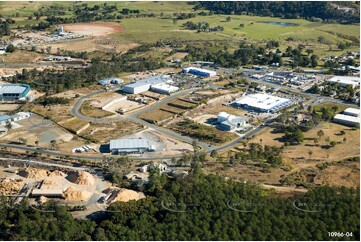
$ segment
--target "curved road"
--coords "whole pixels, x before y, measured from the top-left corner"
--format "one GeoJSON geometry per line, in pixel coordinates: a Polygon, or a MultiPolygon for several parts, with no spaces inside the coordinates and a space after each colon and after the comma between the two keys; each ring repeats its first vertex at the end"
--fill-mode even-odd
{"type": "MultiPolygon", "coordinates": [[[[148,127],[158,131],[166,134],[174,138],[188,143],[192,143],[193,139],[189,137],[181,135],[175,132],[150,123],[142,119],[138,118],[138,115],[150,111],[154,110],[171,101],[177,98],[190,93],[194,91],[198,90],[198,88],[189,89],[180,91],[165,98],[152,105],[146,107],[132,113],[120,116],[105,118],[95,118],[86,116],[80,113],[79,110],[84,101],[92,96],[105,92],[105,90],[101,90],[91,93],[85,95],[80,98],[74,105],[70,111],[71,115],[72,115],[78,118],[89,122],[104,123],[122,121],[126,120],[127,121],[131,121],[148,127]]],[[[198,142],[199,147],[200,145],[204,150],[209,150],[209,145],[203,142],[198,142]]]]}

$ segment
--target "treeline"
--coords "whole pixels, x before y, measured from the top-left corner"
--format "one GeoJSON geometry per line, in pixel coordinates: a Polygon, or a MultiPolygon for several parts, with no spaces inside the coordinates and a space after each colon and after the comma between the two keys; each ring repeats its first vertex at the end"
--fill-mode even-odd
{"type": "Polygon", "coordinates": [[[4,79],[9,82],[14,83],[20,83],[28,84],[33,88],[46,93],[56,93],[63,92],[67,90],[74,89],[82,87],[86,87],[95,83],[99,80],[111,76],[115,76],[121,72],[134,72],[150,70],[161,68],[165,66],[165,64],[157,59],[139,57],[135,56],[138,52],[142,52],[150,49],[154,45],[146,45],[146,44],[133,49],[122,55],[113,55],[112,59],[108,61],[103,61],[98,58],[91,59],[91,63],[88,68],[60,70],[46,69],[43,72],[36,69],[28,70],[23,69],[22,73],[4,79]]]}
{"type": "Polygon", "coordinates": [[[148,197],[139,201],[117,202],[107,209],[112,212],[104,213],[103,218],[96,221],[74,219],[65,207],[57,206],[50,204],[40,207],[36,210],[26,205],[26,200],[21,204],[10,208],[11,203],[3,198],[0,204],[0,237],[4,240],[93,240],[101,241],[130,240],[175,240],[179,241],[190,240],[277,240],[281,241],[290,240],[330,240],[329,232],[336,228],[351,233],[347,239],[358,241],[360,237],[359,216],[360,199],[359,188],[340,188],[320,187],[298,196],[285,198],[265,196],[263,190],[256,185],[246,184],[225,179],[215,175],[203,175],[197,166],[186,178],[169,179],[165,174],[159,174],[156,170],[150,174],[150,181],[144,191],[148,197]],[[46,210],[52,212],[40,212],[46,210]]]}
{"type": "Polygon", "coordinates": [[[256,143],[249,143],[248,145],[248,149],[245,149],[230,156],[228,160],[230,164],[244,163],[248,161],[258,162],[262,164],[266,163],[272,166],[272,167],[276,167],[282,164],[282,147],[280,147],[264,145],[256,143]]]}
{"type": "Polygon", "coordinates": [[[260,2],[250,1],[246,2],[236,1],[222,2],[224,1],[199,2],[193,9],[206,9],[218,14],[255,15],[288,18],[303,18],[312,21],[336,22],[344,24],[358,24],[360,20],[360,15],[359,6],[357,7],[352,6],[351,10],[348,11],[337,9],[338,2],[325,2],[327,1],[320,2],[308,1],[304,2],[296,1],[286,1],[268,2],[264,1],[260,2]]]}
{"type": "Polygon", "coordinates": [[[61,97],[45,97],[43,96],[36,100],[36,103],[39,103],[45,107],[46,106],[50,105],[67,104],[70,102],[69,99],[61,97]]]}
{"type": "Polygon", "coordinates": [[[223,31],[224,29],[224,27],[222,26],[210,27],[209,23],[205,22],[201,22],[195,23],[191,21],[187,21],[183,26],[184,27],[187,29],[192,30],[198,30],[198,32],[214,32],[223,31]]]}
{"type": "Polygon", "coordinates": [[[10,24],[14,23],[15,21],[11,19],[7,19],[4,21],[0,21],[0,37],[5,36],[10,36],[11,33],[10,24]]]}

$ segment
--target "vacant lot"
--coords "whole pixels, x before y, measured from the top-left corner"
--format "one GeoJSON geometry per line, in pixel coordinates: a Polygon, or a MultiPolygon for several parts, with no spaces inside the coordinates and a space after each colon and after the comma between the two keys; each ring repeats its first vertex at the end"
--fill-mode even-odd
{"type": "MultiPolygon", "coordinates": [[[[345,126],[333,123],[322,123],[317,127],[304,133],[305,139],[302,145],[285,147],[283,154],[286,159],[295,160],[325,161],[330,161],[342,159],[346,157],[359,155],[360,149],[360,142],[359,138],[360,134],[360,129],[355,130],[345,126]],[[313,143],[314,138],[319,138],[316,133],[322,129],[325,135],[320,138],[318,144],[313,143]],[[332,140],[340,143],[334,147],[330,147],[329,145],[332,140]],[[341,135],[340,131],[344,131],[346,135],[341,135]],[[308,155],[310,151],[312,155],[308,155]]],[[[281,133],[274,133],[272,129],[268,128],[261,134],[250,140],[249,142],[257,143],[261,143],[265,145],[280,146],[284,144],[278,140],[285,134],[281,133]]]]}
{"type": "Polygon", "coordinates": [[[34,62],[40,59],[44,58],[45,55],[37,54],[39,53],[24,51],[18,50],[12,53],[9,53],[5,55],[0,57],[6,64],[6,62],[11,63],[25,63],[34,62]]]}
{"type": "Polygon", "coordinates": [[[85,100],[83,104],[81,106],[79,111],[84,115],[90,117],[99,118],[113,116],[114,114],[114,113],[103,110],[100,108],[93,105],[92,104],[90,100],[85,100]]]}
{"type": "Polygon", "coordinates": [[[88,124],[88,122],[86,121],[75,118],[73,118],[68,121],[61,124],[61,126],[62,126],[67,129],[71,131],[72,132],[76,133],[79,129],[83,128],[84,126],[88,124]]]}
{"type": "Polygon", "coordinates": [[[156,110],[149,111],[138,116],[140,118],[146,121],[153,123],[157,123],[161,121],[175,116],[175,114],[170,112],[164,111],[160,109],[154,109],[156,110]]]}
{"type": "Polygon", "coordinates": [[[107,35],[112,33],[116,33],[123,32],[123,29],[121,25],[117,23],[107,22],[93,22],[91,23],[85,23],[67,24],[63,24],[64,31],[71,32],[81,35],[92,36],[100,36],[107,35]]]}
{"type": "Polygon", "coordinates": [[[129,121],[121,121],[119,122],[99,124],[92,124],[85,130],[81,133],[81,136],[87,139],[91,140],[96,143],[106,143],[110,141],[108,140],[114,139],[118,139],[122,137],[139,131],[143,129],[144,128],[140,125],[129,121]]]}
{"type": "Polygon", "coordinates": [[[213,127],[205,125],[200,124],[188,119],[185,119],[181,121],[173,124],[168,128],[170,128],[177,132],[182,134],[199,140],[210,144],[220,144],[228,142],[238,137],[237,135],[233,133],[225,132],[219,130],[213,127]]]}

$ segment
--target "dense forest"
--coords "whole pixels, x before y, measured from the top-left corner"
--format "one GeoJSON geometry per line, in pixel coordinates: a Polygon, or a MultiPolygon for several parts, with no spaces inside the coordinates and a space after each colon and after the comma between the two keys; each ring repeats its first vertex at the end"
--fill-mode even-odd
{"type": "Polygon", "coordinates": [[[270,194],[264,196],[264,191],[256,185],[240,183],[213,175],[204,175],[197,166],[189,175],[184,178],[171,179],[156,172],[152,173],[145,191],[148,197],[139,201],[124,203],[120,202],[113,204],[103,218],[95,220],[75,220],[64,207],[56,206],[41,208],[53,212],[41,212],[23,204],[11,208],[3,199],[0,205],[0,238],[6,240],[334,240],[359,240],[359,189],[321,187],[294,198],[280,198],[270,194]],[[329,231],[352,232],[352,237],[329,237],[329,231]]]}
{"type": "Polygon", "coordinates": [[[218,14],[242,14],[266,16],[289,18],[303,18],[312,21],[316,21],[337,22],[347,24],[353,23],[354,24],[358,24],[360,20],[359,6],[357,7],[349,8],[352,5],[351,0],[347,9],[342,2],[310,1],[305,2],[301,1],[269,1],[271,2],[263,1],[247,1],[249,2],[233,1],[226,2],[218,1],[208,1],[206,2],[201,2],[195,6],[195,9],[200,9],[204,8],[218,14]],[[337,9],[340,5],[341,9],[337,9]]]}

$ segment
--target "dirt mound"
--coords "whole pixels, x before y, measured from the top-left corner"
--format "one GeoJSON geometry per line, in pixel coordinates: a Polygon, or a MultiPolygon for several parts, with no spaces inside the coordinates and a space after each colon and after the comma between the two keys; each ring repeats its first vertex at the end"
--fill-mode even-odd
{"type": "Polygon", "coordinates": [[[69,187],[65,192],[64,190],[63,196],[64,194],[64,199],[68,201],[86,201],[90,198],[91,194],[90,192],[78,190],[72,187],[69,187]]]}
{"type": "Polygon", "coordinates": [[[82,171],[78,171],[74,172],[70,172],[66,179],[71,182],[80,185],[86,185],[91,186],[95,184],[95,180],[93,176],[90,173],[82,171]]]}
{"type": "Polygon", "coordinates": [[[13,181],[6,179],[5,179],[0,182],[0,194],[3,195],[13,195],[18,193],[23,186],[24,184],[23,182],[13,181]]]}
{"type": "Polygon", "coordinates": [[[41,203],[46,203],[48,200],[49,199],[43,196],[41,196],[38,201],[41,203]]]}
{"type": "Polygon", "coordinates": [[[146,198],[145,197],[144,193],[122,188],[123,189],[117,190],[115,190],[110,198],[110,201],[111,203],[119,201],[126,202],[130,201],[131,200],[138,200],[144,198],[146,198]]]}
{"type": "Polygon", "coordinates": [[[20,170],[18,174],[26,178],[35,179],[40,179],[48,177],[48,171],[39,169],[31,168],[27,168],[24,170],[20,170]]]}
{"type": "Polygon", "coordinates": [[[114,23],[106,22],[108,23],[102,22],[97,22],[95,23],[86,23],[66,24],[62,25],[65,31],[71,32],[82,35],[95,36],[101,36],[113,33],[123,32],[124,31],[121,25],[114,23]]]}
{"type": "Polygon", "coordinates": [[[62,177],[66,177],[66,174],[64,172],[57,170],[54,171],[49,174],[49,177],[55,177],[59,176],[62,177]]]}

